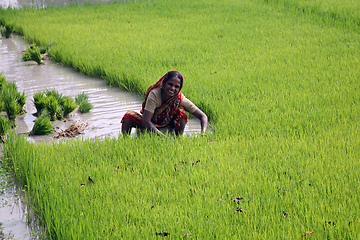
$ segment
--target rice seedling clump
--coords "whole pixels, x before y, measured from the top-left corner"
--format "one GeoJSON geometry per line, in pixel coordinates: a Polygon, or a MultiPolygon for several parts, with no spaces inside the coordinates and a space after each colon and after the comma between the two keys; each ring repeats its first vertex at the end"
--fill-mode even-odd
{"type": "Polygon", "coordinates": [[[37,118],[33,127],[30,133],[30,134],[37,135],[47,135],[53,132],[53,126],[48,116],[41,116],[37,118]]]}
{"type": "Polygon", "coordinates": [[[3,26],[1,24],[0,29],[1,35],[6,38],[11,38],[12,36],[13,31],[14,33],[14,27],[13,25],[9,25],[3,26]]]}
{"type": "Polygon", "coordinates": [[[83,92],[83,93],[78,94],[75,99],[75,101],[79,106],[78,112],[79,111],[81,113],[86,113],[90,111],[93,107],[93,105],[89,102],[88,97],[89,97],[87,93],[83,92]]]}
{"type": "Polygon", "coordinates": [[[67,96],[63,96],[65,97],[62,97],[61,101],[61,105],[63,110],[63,114],[65,117],[67,116],[77,108],[77,104],[75,103],[73,99],[67,96]]]}
{"type": "Polygon", "coordinates": [[[10,126],[7,119],[4,116],[0,115],[0,138],[3,139],[7,133],[10,128],[10,126]]]}
{"type": "Polygon", "coordinates": [[[0,74],[0,94],[1,92],[0,99],[0,111],[4,110],[6,113],[7,118],[10,120],[11,124],[12,127],[16,126],[15,119],[18,115],[25,113],[24,105],[25,105],[26,96],[24,92],[22,93],[19,92],[15,83],[7,82],[5,77],[4,76],[0,74]]]}
{"type": "Polygon", "coordinates": [[[72,112],[76,109],[77,105],[71,97],[61,94],[55,90],[47,90],[43,92],[38,92],[34,94],[33,98],[33,102],[37,111],[35,115],[40,116],[42,115],[44,110],[46,110],[50,117],[52,121],[66,117],[72,112]]]}

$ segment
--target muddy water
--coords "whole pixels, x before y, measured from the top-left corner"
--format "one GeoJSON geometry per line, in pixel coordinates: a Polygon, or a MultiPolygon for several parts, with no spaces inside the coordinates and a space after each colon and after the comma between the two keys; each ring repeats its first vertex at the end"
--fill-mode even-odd
{"type": "MultiPolygon", "coordinates": [[[[110,87],[101,79],[85,76],[69,68],[49,60],[45,60],[45,65],[38,65],[34,62],[24,62],[21,58],[21,51],[26,49],[26,45],[28,45],[20,35],[14,34],[12,39],[0,38],[0,72],[6,77],[7,81],[15,82],[20,92],[24,91],[27,97],[25,107],[27,113],[21,116],[17,117],[16,122],[17,126],[16,131],[20,133],[26,133],[30,132],[36,119],[33,115],[36,110],[31,100],[34,93],[48,89],[54,89],[63,94],[73,97],[82,92],[89,93],[89,101],[95,106],[90,112],[85,114],[73,113],[70,118],[75,121],[88,122],[90,127],[79,137],[83,138],[106,137],[118,137],[120,133],[120,120],[127,110],[139,111],[142,103],[142,98],[132,93],[114,87],[110,87]]],[[[19,185],[13,184],[7,185],[5,179],[0,179],[0,239],[6,238],[11,239],[38,239],[42,237],[38,225],[29,226],[27,223],[29,214],[29,210],[25,203],[25,195],[23,190],[19,185]],[[1,233],[5,233],[2,237],[1,233]]],[[[195,119],[190,119],[185,129],[185,134],[195,134],[199,133],[201,129],[199,120],[195,119]]],[[[52,141],[52,135],[44,136],[28,137],[29,141],[39,142],[52,141]]],[[[53,124],[61,129],[65,129],[70,126],[71,122],[57,121],[53,124]]],[[[8,175],[9,173],[0,173],[0,177],[3,174],[8,175]]],[[[35,218],[30,215],[30,219],[35,218]]]]}

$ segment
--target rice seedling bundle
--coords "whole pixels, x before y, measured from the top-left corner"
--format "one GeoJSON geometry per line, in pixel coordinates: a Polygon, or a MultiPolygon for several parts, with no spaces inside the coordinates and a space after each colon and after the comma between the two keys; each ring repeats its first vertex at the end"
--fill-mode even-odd
{"type": "Polygon", "coordinates": [[[34,94],[33,98],[33,102],[37,111],[36,115],[42,115],[44,110],[47,110],[47,112],[50,116],[51,120],[62,119],[60,118],[66,117],[72,112],[76,109],[77,105],[71,97],[67,96],[64,95],[55,90],[51,90],[47,89],[46,91],[42,92],[38,92],[34,94]]]}
{"type": "Polygon", "coordinates": [[[63,111],[63,115],[66,116],[67,116],[77,108],[77,104],[75,103],[73,99],[67,96],[64,96],[61,100],[61,104],[63,111]]]}
{"type": "Polygon", "coordinates": [[[0,116],[0,136],[5,136],[8,131],[10,128],[10,126],[6,118],[1,115],[0,116]]]}
{"type": "Polygon", "coordinates": [[[86,113],[90,111],[93,107],[93,105],[89,102],[88,97],[89,97],[87,93],[83,92],[84,93],[80,93],[75,97],[75,101],[79,106],[78,112],[79,111],[81,113],[86,113]]]}
{"type": "Polygon", "coordinates": [[[54,96],[48,96],[46,99],[45,106],[49,113],[51,118],[54,120],[57,118],[57,114],[59,110],[60,106],[57,100],[54,96]]]}
{"type": "Polygon", "coordinates": [[[14,26],[10,25],[8,25],[4,26],[0,25],[0,31],[2,36],[6,38],[11,38],[12,36],[13,31],[14,33],[14,26]]]}
{"type": "Polygon", "coordinates": [[[79,112],[82,113],[86,113],[90,111],[93,107],[93,106],[90,102],[86,101],[82,101],[79,106],[79,112]]]}
{"type": "Polygon", "coordinates": [[[3,73],[0,73],[0,90],[1,92],[2,88],[6,82],[6,77],[1,74],[3,73]]]}
{"type": "Polygon", "coordinates": [[[30,41],[41,47],[53,41],[49,54],[52,58],[91,76],[100,76],[112,85],[117,85],[141,94],[166,71],[176,69],[184,75],[184,94],[209,115],[215,133],[204,138],[164,139],[149,135],[133,139],[115,139],[75,141],[51,145],[36,145],[26,142],[21,137],[11,136],[6,145],[6,157],[14,163],[14,168],[27,184],[34,204],[41,215],[49,238],[73,239],[144,238],[148,239],[193,237],[198,239],[227,238],[264,239],[280,238],[359,239],[359,160],[359,121],[360,113],[358,91],[360,44],[358,12],[338,17],[360,6],[352,1],[328,2],[335,15],[313,11],[313,1],[266,1],[159,1],[152,2],[75,6],[63,8],[0,10],[1,15],[30,41]],[[304,11],[299,11],[299,6],[307,6],[304,11]]]}
{"type": "Polygon", "coordinates": [[[15,84],[9,82],[5,82],[2,87],[1,92],[0,100],[2,101],[3,108],[7,115],[8,119],[14,121],[16,117],[16,116],[20,114],[23,106],[24,100],[26,97],[24,93],[22,94],[19,93],[15,84]]]}
{"type": "Polygon", "coordinates": [[[30,134],[37,135],[47,135],[53,132],[53,125],[52,125],[49,117],[47,116],[41,116],[37,118],[33,127],[30,133],[30,134]]]}
{"type": "Polygon", "coordinates": [[[43,64],[43,63],[40,50],[35,44],[33,44],[29,47],[28,47],[26,51],[22,53],[22,57],[24,61],[34,61],[38,63],[39,64],[43,64]]]}
{"type": "Polygon", "coordinates": [[[36,115],[40,116],[42,112],[45,107],[45,96],[43,92],[38,92],[33,95],[33,102],[35,107],[37,111],[36,115]]]}

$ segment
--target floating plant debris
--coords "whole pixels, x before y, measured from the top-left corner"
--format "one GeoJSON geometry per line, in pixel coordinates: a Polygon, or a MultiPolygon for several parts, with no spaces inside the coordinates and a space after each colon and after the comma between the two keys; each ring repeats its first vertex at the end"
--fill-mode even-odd
{"type": "Polygon", "coordinates": [[[80,123],[79,119],[78,121],[73,122],[70,127],[64,130],[56,130],[55,128],[55,132],[58,134],[53,137],[55,138],[66,137],[73,138],[80,134],[82,134],[88,127],[88,122],[86,122],[80,123]]]}

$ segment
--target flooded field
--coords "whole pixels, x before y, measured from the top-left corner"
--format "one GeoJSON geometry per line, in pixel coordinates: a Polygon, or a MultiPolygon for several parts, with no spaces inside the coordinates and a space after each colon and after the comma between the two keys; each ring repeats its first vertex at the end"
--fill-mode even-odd
{"type": "MultiPolygon", "coordinates": [[[[120,132],[120,120],[127,110],[139,111],[143,100],[137,95],[118,88],[108,86],[103,79],[89,77],[79,73],[70,68],[61,65],[50,60],[45,61],[45,65],[38,65],[34,62],[25,62],[21,60],[21,51],[25,50],[27,44],[21,36],[14,34],[13,39],[1,39],[0,48],[0,70],[7,79],[6,81],[15,82],[20,92],[24,91],[27,97],[25,106],[26,114],[19,116],[16,120],[17,125],[16,130],[20,133],[26,133],[30,132],[36,119],[33,115],[36,111],[35,107],[32,101],[32,97],[36,92],[43,91],[47,89],[56,89],[59,93],[73,97],[80,93],[85,92],[89,94],[89,101],[95,106],[89,113],[81,114],[75,112],[71,114],[71,119],[75,121],[85,122],[89,122],[89,127],[81,137],[87,138],[108,136],[115,137],[119,136],[120,132]]],[[[194,134],[200,132],[200,122],[196,119],[190,119],[185,129],[185,134],[194,134]]],[[[71,125],[71,121],[57,121],[53,124],[63,130],[71,125]]],[[[51,136],[41,136],[31,137],[38,142],[53,137],[51,136]]]]}
{"type": "MultiPolygon", "coordinates": [[[[35,93],[41,91],[48,89],[55,89],[60,93],[67,95],[74,98],[78,93],[85,92],[89,94],[89,101],[93,104],[94,108],[87,114],[74,113],[70,116],[71,120],[89,123],[89,127],[80,137],[84,138],[105,137],[118,137],[120,133],[120,121],[122,117],[127,110],[140,111],[143,99],[137,95],[118,88],[108,86],[103,79],[89,77],[79,73],[70,68],[61,65],[50,60],[46,60],[44,65],[38,65],[34,62],[24,62],[21,58],[21,51],[25,50],[29,44],[20,35],[14,34],[12,39],[0,38],[0,72],[6,77],[7,81],[15,82],[20,92],[24,91],[27,97],[25,106],[26,114],[17,117],[16,122],[17,126],[15,130],[19,133],[26,133],[30,132],[36,119],[33,115],[36,111],[32,98],[35,93]]],[[[39,239],[41,236],[38,225],[28,227],[28,220],[29,210],[25,202],[25,194],[22,187],[10,181],[5,180],[9,174],[4,169],[0,174],[2,176],[0,191],[0,235],[0,239],[39,239]]],[[[195,134],[201,132],[199,119],[190,119],[185,129],[185,134],[195,134]]],[[[41,142],[53,140],[52,135],[45,136],[36,136],[28,137],[29,141],[41,142]]],[[[55,121],[53,125],[64,130],[69,127],[72,121],[55,121]]],[[[135,130],[131,133],[134,134],[135,130]]]]}

